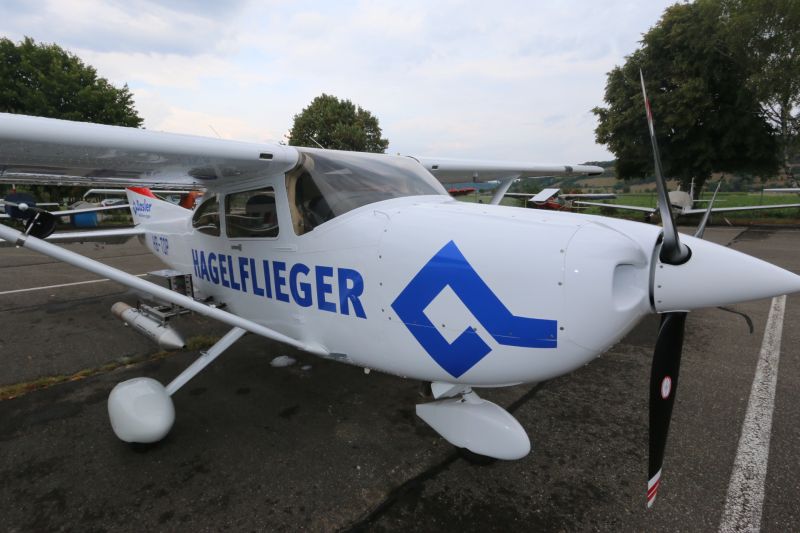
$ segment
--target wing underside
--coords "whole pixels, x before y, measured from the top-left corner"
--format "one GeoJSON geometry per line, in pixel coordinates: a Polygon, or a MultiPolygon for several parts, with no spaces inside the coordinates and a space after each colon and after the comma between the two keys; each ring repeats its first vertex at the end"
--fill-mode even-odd
{"type": "Polygon", "coordinates": [[[601,167],[590,165],[544,165],[527,162],[472,160],[412,156],[418,161],[442,183],[484,182],[522,177],[547,177],[577,175],[596,175],[604,172],[601,167]]]}
{"type": "Polygon", "coordinates": [[[276,172],[284,172],[294,166],[298,157],[295,148],[274,144],[261,144],[166,133],[137,129],[0,113],[0,182],[92,186],[98,185],[171,186],[204,187],[215,183],[245,180],[276,172]]]}
{"type": "MultiPolygon", "coordinates": [[[[90,186],[213,187],[288,171],[298,163],[298,152],[293,147],[276,144],[261,144],[166,133],[137,129],[0,113],[0,182],[90,186]]],[[[512,178],[600,174],[604,169],[590,165],[543,165],[535,163],[414,157],[443,184],[469,181],[480,182],[499,180],[507,182],[512,178]]]]}
{"type": "MultiPolygon", "coordinates": [[[[800,208],[800,203],[793,204],[783,204],[761,205],[752,206],[730,207],[711,208],[711,213],[726,212],[746,211],[755,210],[778,209],[796,208],[800,208]]],[[[690,209],[681,214],[693,214],[704,213],[707,209],[690,209]]]]}
{"type": "Polygon", "coordinates": [[[654,213],[656,210],[656,208],[652,208],[639,206],[633,206],[618,204],[614,204],[598,202],[577,201],[573,203],[578,205],[595,206],[614,209],[627,210],[648,213],[654,213]]]}

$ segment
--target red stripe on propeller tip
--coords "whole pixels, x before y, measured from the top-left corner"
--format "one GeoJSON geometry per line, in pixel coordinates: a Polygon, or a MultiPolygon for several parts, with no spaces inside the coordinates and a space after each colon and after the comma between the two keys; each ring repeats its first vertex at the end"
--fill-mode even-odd
{"type": "Polygon", "coordinates": [[[658,491],[660,485],[660,481],[661,469],[648,481],[647,500],[647,506],[648,508],[652,507],[654,501],[658,491]]]}
{"type": "Polygon", "coordinates": [[[652,499],[654,497],[658,490],[661,481],[657,481],[653,486],[648,489],[647,495],[648,499],[652,499]]]}

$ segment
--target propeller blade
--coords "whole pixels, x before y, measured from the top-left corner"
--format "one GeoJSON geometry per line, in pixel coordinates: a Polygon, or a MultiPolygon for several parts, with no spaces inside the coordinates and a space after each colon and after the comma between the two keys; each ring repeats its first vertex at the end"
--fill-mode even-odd
{"type": "Polygon", "coordinates": [[[698,238],[703,238],[705,228],[712,210],[712,207],[721,184],[721,179],[718,183],[716,188],[709,203],[706,211],[696,231],[694,236],[698,238]]]}
{"type": "Polygon", "coordinates": [[[26,233],[40,239],[45,239],[55,231],[57,221],[55,215],[43,210],[39,210],[33,217],[26,222],[26,233]]]}
{"type": "Polygon", "coordinates": [[[680,242],[677,230],[672,213],[668,195],[666,182],[663,175],[661,161],[655,133],[654,124],[650,103],[647,97],[643,74],[640,69],[640,78],[654,158],[659,207],[663,228],[663,243],[659,258],[663,263],[675,265],[681,264],[687,261],[691,254],[688,248],[680,242]]]}
{"type": "Polygon", "coordinates": [[[667,438],[678,381],[678,377],[683,344],[684,330],[687,312],[672,312],[663,314],[654,352],[651,373],[650,389],[649,438],[649,462],[647,500],[647,508],[652,506],[659,488],[667,438]]]}
{"type": "Polygon", "coordinates": [[[36,206],[36,201],[34,197],[28,194],[22,193],[16,193],[6,197],[4,201],[5,211],[12,219],[20,220],[25,223],[26,230],[26,234],[32,235],[43,240],[54,232],[56,225],[56,217],[49,212],[36,206]]]}

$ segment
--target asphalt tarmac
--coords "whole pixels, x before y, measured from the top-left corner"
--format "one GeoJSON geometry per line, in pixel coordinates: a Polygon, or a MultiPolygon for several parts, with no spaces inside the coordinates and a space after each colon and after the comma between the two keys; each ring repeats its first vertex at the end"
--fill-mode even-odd
{"type": "MultiPolygon", "coordinates": [[[[414,414],[414,404],[422,402],[419,383],[315,358],[254,336],[244,338],[174,396],[177,420],[168,438],[154,446],[129,446],[115,439],[108,422],[105,400],[116,382],[145,375],[167,383],[198,356],[188,349],[162,359],[154,345],[110,316],[109,308],[117,300],[135,304],[136,295],[111,281],[12,293],[6,291],[94,280],[98,277],[23,250],[2,248],[0,256],[0,387],[50,376],[67,376],[116,362],[119,367],[0,402],[0,531],[272,530],[277,531],[718,531],[771,301],[765,300],[734,306],[752,319],[756,331],[751,335],[742,316],[714,309],[690,313],[678,392],[659,496],[654,508],[646,511],[648,378],[658,318],[646,319],[616,347],[575,373],[544,383],[481,391],[482,396],[508,408],[529,433],[534,451],[521,461],[476,465],[466,460],[414,414]],[[297,358],[297,365],[273,368],[270,360],[284,354],[297,358]]],[[[800,452],[800,296],[787,299],[764,494],[762,532],[797,530],[800,452]]],[[[800,273],[800,229],[709,228],[706,237],[800,273]]],[[[134,240],[122,245],[68,245],[73,249],[137,275],[164,267],[134,240]]],[[[222,335],[226,328],[193,316],[178,323],[189,337],[222,335]]]]}

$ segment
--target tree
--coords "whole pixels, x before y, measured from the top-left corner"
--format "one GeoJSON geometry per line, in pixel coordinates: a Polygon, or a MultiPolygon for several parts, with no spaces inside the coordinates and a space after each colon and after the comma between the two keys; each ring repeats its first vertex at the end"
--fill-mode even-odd
{"type": "Polygon", "coordinates": [[[368,111],[354,104],[349,100],[340,100],[335,96],[324,94],[317,97],[300,113],[294,116],[294,123],[289,135],[289,144],[294,146],[321,147],[332,149],[384,153],[390,141],[381,137],[382,132],[377,118],[368,111]]]}
{"type": "Polygon", "coordinates": [[[781,163],[785,175],[790,174],[790,162],[798,148],[797,143],[800,127],[800,2],[793,0],[723,0],[723,21],[725,25],[729,44],[748,72],[747,83],[758,99],[764,116],[776,132],[781,163]]]}
{"type": "Polygon", "coordinates": [[[625,64],[612,70],[608,76],[604,100],[608,106],[592,109],[600,121],[595,131],[598,143],[607,144],[616,157],[618,177],[625,178],[646,175],[654,167],[640,87],[639,70],[643,71],[656,122],[656,130],[666,175],[679,178],[685,188],[694,176],[698,187],[714,171],[772,172],[776,167],[776,144],[772,129],[763,118],[757,97],[745,82],[748,73],[743,64],[734,57],[721,24],[722,8],[719,0],[701,0],[691,4],[676,4],[666,9],[660,21],[643,37],[642,47],[626,58],[625,64]]]}
{"type": "Polygon", "coordinates": [[[76,56],[53,44],[38,44],[28,37],[17,44],[6,38],[0,39],[0,112],[13,113],[124,126],[139,127],[143,122],[134,108],[133,97],[127,86],[116,88],[104,78],[98,76],[94,68],[85,64],[76,56]]]}

